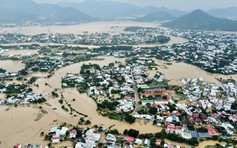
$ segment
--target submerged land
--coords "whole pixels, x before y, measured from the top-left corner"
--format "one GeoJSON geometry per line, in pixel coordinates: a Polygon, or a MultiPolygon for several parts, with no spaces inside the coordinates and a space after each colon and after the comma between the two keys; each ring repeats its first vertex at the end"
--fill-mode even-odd
{"type": "Polygon", "coordinates": [[[14,145],[27,143],[59,147],[66,146],[78,146],[91,147],[91,141],[96,146],[109,146],[120,147],[125,146],[144,147],[181,146],[205,147],[209,145],[235,145],[237,113],[236,109],[237,86],[236,35],[226,33],[208,32],[204,31],[174,30],[161,27],[155,23],[115,22],[99,22],[68,26],[38,26],[7,28],[0,28],[1,56],[0,69],[1,88],[0,103],[0,118],[5,120],[0,120],[0,147],[13,147],[14,145]],[[153,42],[148,42],[151,38],[153,42]]]}

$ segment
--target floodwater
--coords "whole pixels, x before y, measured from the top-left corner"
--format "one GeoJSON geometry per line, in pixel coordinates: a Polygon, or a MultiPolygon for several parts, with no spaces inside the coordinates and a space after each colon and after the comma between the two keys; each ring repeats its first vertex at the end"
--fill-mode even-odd
{"type": "MultiPolygon", "coordinates": [[[[39,121],[35,121],[40,111],[37,106],[23,107],[12,107],[0,106],[0,118],[5,120],[0,120],[0,140],[1,142],[0,147],[8,148],[18,143],[39,143],[45,145],[49,142],[43,140],[43,137],[40,137],[40,133],[43,132],[47,133],[52,126],[65,122],[75,125],[78,123],[80,116],[75,117],[61,109],[61,104],[57,101],[61,98],[54,98],[51,96],[51,92],[57,90],[58,94],[63,94],[64,98],[73,108],[81,113],[88,115],[88,119],[92,122],[92,125],[102,125],[108,128],[108,127],[112,125],[122,133],[126,129],[134,128],[140,131],[140,133],[152,133],[161,131],[161,128],[153,126],[151,122],[146,124],[140,121],[132,125],[107,118],[100,115],[96,112],[97,107],[96,103],[89,97],[85,94],[81,94],[75,89],[61,89],[61,78],[65,76],[68,73],[79,73],[82,64],[87,63],[95,63],[102,66],[111,62],[118,61],[124,62],[124,59],[111,57],[101,57],[105,60],[97,61],[96,60],[78,63],[59,69],[49,79],[45,73],[34,73],[29,76],[38,76],[36,83],[39,87],[33,85],[31,86],[34,92],[38,93],[42,93],[47,100],[47,104],[40,104],[48,113],[43,115],[43,116],[39,121]],[[9,107],[11,110],[6,111],[9,107]],[[74,99],[77,101],[72,101],[74,99]]],[[[71,33],[80,34],[87,31],[90,33],[101,32],[118,33],[122,33],[124,28],[127,26],[133,26],[156,27],[160,25],[155,23],[121,22],[97,22],[95,23],[90,23],[68,26],[52,26],[42,27],[38,26],[14,28],[0,28],[0,33],[17,33],[30,34],[32,35],[42,33],[71,33]]],[[[158,70],[166,75],[166,79],[170,80],[170,84],[181,85],[179,80],[182,78],[196,78],[203,77],[206,82],[217,82],[216,77],[229,78],[230,76],[227,76],[215,74],[211,74],[189,64],[172,62],[172,65],[165,64],[166,62],[160,60],[156,60],[157,64],[161,65],[158,70]]],[[[0,67],[10,71],[18,71],[24,68],[25,65],[19,61],[3,60],[5,61],[0,61],[0,67]]],[[[181,38],[171,37],[171,42],[166,44],[181,43],[188,41],[181,38]]],[[[200,148],[205,146],[208,144],[216,144],[212,141],[208,141],[208,143],[204,142],[200,144],[200,148]]],[[[231,76],[236,80],[237,80],[237,75],[231,76]]],[[[11,54],[22,54],[15,52],[11,54]]],[[[184,144],[180,144],[181,147],[184,144]]]]}
{"type": "MultiPolygon", "coordinates": [[[[124,62],[125,59],[121,58],[107,57],[99,57],[105,60],[95,60],[77,63],[60,69],[55,72],[51,78],[47,78],[45,73],[38,73],[30,75],[39,76],[36,82],[40,87],[32,86],[34,92],[43,94],[47,100],[47,104],[40,105],[49,113],[44,115],[39,121],[35,121],[36,118],[40,111],[37,106],[12,108],[8,112],[5,106],[0,107],[0,118],[5,120],[0,120],[0,130],[1,132],[0,139],[2,142],[2,146],[6,147],[10,147],[17,143],[38,143],[47,144],[40,135],[42,131],[46,133],[48,132],[51,126],[56,125],[60,123],[65,122],[75,125],[78,123],[80,116],[77,115],[76,117],[69,115],[69,113],[61,109],[61,104],[57,101],[61,98],[53,98],[50,93],[55,90],[60,94],[62,93],[66,101],[75,109],[81,113],[88,115],[88,119],[92,122],[92,125],[101,125],[108,128],[113,125],[121,133],[126,129],[134,128],[140,131],[140,133],[151,133],[160,132],[162,128],[153,126],[151,122],[144,124],[143,120],[138,120],[140,121],[131,125],[124,122],[116,121],[100,115],[96,112],[97,107],[96,103],[89,97],[85,94],[80,94],[77,90],[73,88],[61,89],[61,78],[65,76],[68,73],[79,73],[81,64],[96,63],[102,66],[108,64],[108,63],[117,61],[124,62]],[[49,85],[44,85],[47,83],[49,85]],[[71,100],[75,99],[75,101],[71,100]]],[[[216,75],[210,74],[194,66],[188,64],[182,63],[174,63],[171,65],[166,65],[168,69],[163,68],[159,68],[160,71],[165,74],[167,79],[170,79],[172,83],[177,83],[180,78],[187,77],[197,77],[202,76],[205,80],[215,81],[213,77],[222,75],[216,75]]],[[[158,59],[157,64],[161,65],[166,62],[159,60],[158,59]]],[[[201,143],[200,148],[207,143],[201,143]]],[[[175,144],[173,142],[167,141],[167,142],[175,144]]],[[[178,144],[181,146],[184,144],[178,144]]]]}
{"type": "Polygon", "coordinates": [[[0,33],[17,33],[29,35],[34,35],[44,33],[48,34],[49,33],[53,33],[53,34],[57,33],[64,34],[81,34],[86,32],[89,33],[102,33],[100,32],[109,33],[124,33],[124,28],[131,26],[151,27],[157,27],[161,25],[158,23],[135,22],[129,21],[125,22],[117,21],[109,21],[107,22],[95,22],[79,24],[75,25],[57,26],[28,26],[24,27],[4,28],[0,28],[0,33]]]}
{"type": "Polygon", "coordinates": [[[0,68],[2,68],[8,71],[9,72],[17,72],[25,68],[25,64],[24,64],[20,61],[19,60],[15,61],[16,60],[12,61],[14,60],[0,60],[0,68]]]}
{"type": "Polygon", "coordinates": [[[6,95],[1,93],[0,94],[0,99],[4,99],[6,95]]]}
{"type": "MultiPolygon", "coordinates": [[[[180,81],[180,79],[185,78],[198,78],[202,77],[204,80],[205,81],[211,83],[215,83],[220,84],[220,82],[215,78],[221,78],[226,79],[231,78],[237,80],[237,74],[233,75],[214,74],[207,72],[197,67],[190,64],[185,63],[181,62],[177,63],[178,62],[171,62],[171,65],[167,64],[167,62],[162,60],[155,60],[158,65],[158,71],[164,74],[165,74],[166,79],[170,80],[169,84],[176,85],[182,85],[180,81]]],[[[151,75],[149,76],[151,76],[155,75],[156,71],[150,71],[151,75]]]]}
{"type": "MultiPolygon", "coordinates": [[[[125,33],[129,33],[123,30],[127,27],[133,26],[148,27],[159,27],[160,25],[159,23],[151,22],[136,22],[130,21],[124,22],[116,21],[113,21],[109,22],[96,22],[80,24],[76,25],[60,26],[29,26],[25,27],[5,28],[0,28],[0,33],[19,33],[29,35],[35,35],[43,33],[49,34],[50,33],[56,34],[54,33],[67,34],[84,34],[85,32],[90,33],[107,33],[114,34],[125,33]]],[[[188,40],[183,38],[171,36],[172,35],[166,35],[171,38],[170,42],[169,42],[165,44],[147,44],[133,45],[136,47],[152,47],[166,45],[171,45],[175,43],[178,44],[187,42],[188,40]]],[[[34,42],[32,43],[24,43],[4,44],[5,45],[27,45],[31,44],[50,45],[63,45],[65,44],[51,43],[40,43],[34,42]]],[[[96,48],[100,46],[90,45],[70,44],[66,44],[69,46],[75,46],[91,48],[96,48]]]]}
{"type": "Polygon", "coordinates": [[[20,55],[25,54],[37,54],[38,52],[38,50],[9,50],[8,54],[12,56],[20,55]]]}
{"type": "Polygon", "coordinates": [[[213,145],[219,144],[223,146],[227,145],[226,144],[226,142],[222,142],[210,140],[206,141],[200,142],[199,146],[196,148],[204,148],[208,145],[211,146],[215,146],[213,145]]]}

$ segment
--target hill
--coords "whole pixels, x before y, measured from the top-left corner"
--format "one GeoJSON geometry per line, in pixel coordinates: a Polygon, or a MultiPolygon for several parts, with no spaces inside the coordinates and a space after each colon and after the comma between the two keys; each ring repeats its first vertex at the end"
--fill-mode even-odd
{"type": "Polygon", "coordinates": [[[212,16],[206,13],[201,10],[196,10],[175,20],[170,22],[164,23],[163,25],[167,27],[181,29],[201,30],[208,30],[225,31],[237,31],[237,21],[230,20],[226,19],[218,18],[212,16]]]}
{"type": "Polygon", "coordinates": [[[163,21],[174,20],[175,18],[175,17],[166,12],[153,12],[155,13],[151,13],[144,16],[142,17],[138,17],[140,18],[135,19],[135,21],[148,22],[159,21],[163,21]]]}
{"type": "Polygon", "coordinates": [[[0,6],[0,22],[3,23],[24,23],[28,21],[37,22],[56,22],[54,21],[61,22],[69,22],[67,21],[76,22],[83,22],[95,20],[93,18],[86,14],[80,11],[73,8],[63,8],[57,5],[51,4],[40,4],[36,3],[31,0],[0,0],[1,5],[0,6]]]}
{"type": "Polygon", "coordinates": [[[71,2],[65,1],[58,3],[59,6],[64,7],[72,7],[76,9],[80,10],[94,17],[104,19],[110,19],[129,18],[134,18],[146,15],[147,14],[155,12],[167,12],[171,14],[172,15],[174,14],[180,16],[186,13],[187,12],[182,11],[164,8],[159,8],[151,6],[143,7],[127,3],[111,1],[102,1],[90,0],[86,0],[80,3],[76,2],[71,2]]]}

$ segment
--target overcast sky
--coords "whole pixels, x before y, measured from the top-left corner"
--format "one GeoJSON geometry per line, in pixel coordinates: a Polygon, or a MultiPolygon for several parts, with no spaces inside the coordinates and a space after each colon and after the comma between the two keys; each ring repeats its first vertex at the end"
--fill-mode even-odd
{"type": "MultiPolygon", "coordinates": [[[[131,3],[138,5],[145,6],[151,5],[152,6],[163,7],[179,9],[188,10],[199,9],[203,9],[220,8],[233,7],[237,7],[237,0],[105,0],[108,1],[118,1],[122,2],[131,3]]],[[[33,0],[37,2],[56,3],[62,1],[67,1],[80,2],[84,0],[33,0]]]]}

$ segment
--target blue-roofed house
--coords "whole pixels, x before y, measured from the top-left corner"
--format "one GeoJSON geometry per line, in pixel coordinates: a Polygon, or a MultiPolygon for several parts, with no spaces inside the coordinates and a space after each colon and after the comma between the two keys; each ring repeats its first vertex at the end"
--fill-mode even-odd
{"type": "Polygon", "coordinates": [[[215,124],[218,124],[218,122],[215,118],[211,117],[208,117],[208,120],[215,124]]]}
{"type": "Polygon", "coordinates": [[[206,138],[210,137],[209,133],[202,133],[198,132],[198,137],[202,138],[206,138]]]}
{"type": "Polygon", "coordinates": [[[197,131],[190,131],[192,138],[198,138],[198,134],[197,131]]]}

